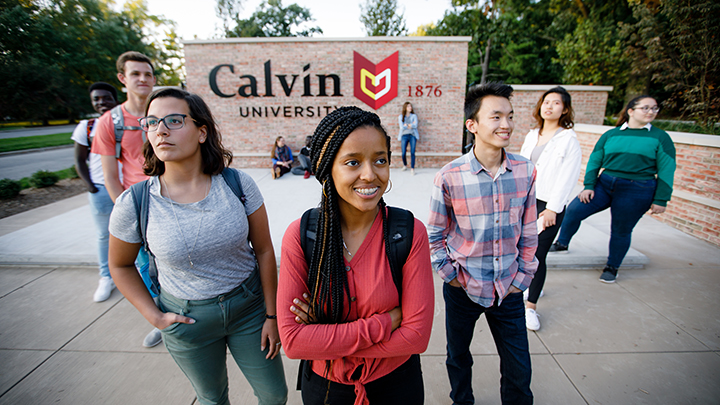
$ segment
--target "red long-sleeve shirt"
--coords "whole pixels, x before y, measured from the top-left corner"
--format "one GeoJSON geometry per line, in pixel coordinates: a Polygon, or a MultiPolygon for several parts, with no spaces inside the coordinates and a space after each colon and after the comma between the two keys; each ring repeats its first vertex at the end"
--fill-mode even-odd
{"type": "Polygon", "coordinates": [[[289,358],[299,358],[313,361],[312,370],[323,377],[325,373],[325,360],[332,360],[332,365],[328,379],[343,384],[355,384],[356,404],[367,404],[363,384],[373,381],[388,374],[408,360],[412,354],[419,354],[426,350],[430,337],[434,306],[434,292],[427,234],[424,225],[415,218],[412,248],[407,261],[403,267],[402,306],[403,319],[400,327],[393,332],[391,318],[388,312],[399,305],[398,296],[386,255],[382,231],[382,217],[379,213],[361,246],[349,262],[345,260],[352,303],[344,302],[346,310],[350,305],[350,312],[347,323],[302,325],[295,322],[295,316],[290,310],[293,298],[302,298],[302,294],[307,292],[308,268],[301,246],[300,237],[300,219],[293,222],[286,231],[283,240],[277,301],[278,305],[278,325],[285,352],[289,358]],[[363,365],[361,376],[356,382],[350,378],[359,365],[363,365]]]}

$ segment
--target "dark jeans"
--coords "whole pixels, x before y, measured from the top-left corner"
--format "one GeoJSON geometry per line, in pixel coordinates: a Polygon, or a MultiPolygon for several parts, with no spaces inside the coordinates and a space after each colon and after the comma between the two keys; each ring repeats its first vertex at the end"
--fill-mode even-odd
{"type": "Polygon", "coordinates": [[[298,158],[299,166],[293,167],[290,171],[295,175],[304,175],[306,171],[312,171],[310,170],[311,164],[310,157],[300,154],[299,153],[298,158]]]}
{"type": "Polygon", "coordinates": [[[416,144],[417,140],[413,134],[407,134],[402,136],[401,140],[402,160],[404,166],[407,166],[406,154],[407,144],[410,143],[411,161],[411,168],[414,168],[415,164],[415,154],[416,144]]]}
{"type": "Polygon", "coordinates": [[[454,404],[475,404],[472,389],[472,371],[473,359],[469,349],[475,325],[481,314],[485,313],[500,358],[501,386],[501,398],[503,404],[533,404],[533,395],[530,389],[532,371],[525,319],[525,313],[522,293],[511,293],[505,298],[500,306],[496,304],[489,308],[483,307],[469,299],[464,289],[460,287],[453,287],[446,283],[443,286],[446,314],[447,358],[446,365],[451,386],[450,396],[454,404]]]}
{"type": "MultiPolygon", "coordinates": [[[[543,230],[538,236],[538,247],[536,253],[536,257],[539,262],[538,268],[532,281],[529,288],[528,301],[536,305],[543,288],[547,273],[546,256],[560,228],[564,218],[566,209],[556,215],[556,224],[543,230]]],[[[539,215],[546,207],[546,202],[541,200],[537,200],[537,211],[539,215]]]]}
{"type": "Polygon", "coordinates": [[[611,212],[611,232],[607,265],[618,268],[621,264],[631,244],[631,237],[634,227],[643,215],[651,207],[657,183],[655,179],[645,180],[629,180],[611,176],[606,174],[601,174],[594,189],[595,194],[592,200],[587,204],[583,203],[576,197],[566,209],[567,213],[557,242],[568,246],[571,239],[578,230],[582,220],[609,207],[611,212]]]}
{"type": "MultiPolygon", "coordinates": [[[[411,356],[409,360],[387,375],[364,385],[370,405],[398,405],[402,404],[417,405],[424,403],[424,389],[419,355],[415,354],[411,356]]],[[[335,405],[352,405],[356,397],[353,385],[349,385],[331,382],[315,373],[310,368],[309,361],[303,373],[302,384],[302,397],[304,405],[321,405],[325,403],[335,405]]]]}
{"type": "Polygon", "coordinates": [[[277,168],[281,169],[280,170],[280,172],[278,176],[276,177],[280,177],[285,174],[289,172],[290,172],[291,168],[289,168],[283,165],[278,164],[274,164],[273,167],[273,171],[277,168]]]}

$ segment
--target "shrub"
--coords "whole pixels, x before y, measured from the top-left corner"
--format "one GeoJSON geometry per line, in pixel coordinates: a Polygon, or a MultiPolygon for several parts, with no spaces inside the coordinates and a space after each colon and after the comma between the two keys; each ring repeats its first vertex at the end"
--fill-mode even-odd
{"type": "Polygon", "coordinates": [[[56,173],[47,171],[38,171],[32,175],[29,182],[31,186],[37,188],[41,188],[51,186],[55,184],[59,180],[59,176],[56,173]]]}
{"type": "Polygon", "coordinates": [[[13,198],[18,195],[21,189],[21,186],[19,181],[12,180],[7,178],[0,180],[0,198],[5,199],[13,198]]]}

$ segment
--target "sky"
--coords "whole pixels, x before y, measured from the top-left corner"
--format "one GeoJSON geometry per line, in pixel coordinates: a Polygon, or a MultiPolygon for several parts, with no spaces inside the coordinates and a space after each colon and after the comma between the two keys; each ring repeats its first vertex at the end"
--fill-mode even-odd
{"type": "MultiPolygon", "coordinates": [[[[215,0],[147,0],[149,14],[162,15],[176,22],[178,35],[184,39],[210,39],[219,35],[222,23],[215,13],[215,0]]],[[[282,4],[286,7],[291,4],[295,3],[310,10],[315,21],[309,27],[318,26],[325,32],[315,37],[335,38],[360,37],[366,36],[363,25],[359,20],[360,12],[360,4],[364,4],[366,0],[284,0],[282,4]]],[[[418,26],[436,22],[442,18],[445,11],[451,8],[451,0],[398,0],[399,10],[403,10],[407,28],[409,32],[414,32],[418,26]]],[[[257,8],[262,0],[244,0],[240,18],[248,18],[257,8]]]]}

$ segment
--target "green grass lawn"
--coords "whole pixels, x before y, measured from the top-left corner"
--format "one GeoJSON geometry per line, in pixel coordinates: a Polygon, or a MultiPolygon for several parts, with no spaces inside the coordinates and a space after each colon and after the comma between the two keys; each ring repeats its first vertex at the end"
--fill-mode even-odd
{"type": "Polygon", "coordinates": [[[5,152],[29,149],[66,145],[70,145],[74,143],[70,138],[73,133],[69,132],[67,133],[22,137],[4,139],[0,139],[0,152],[5,152]]]}

